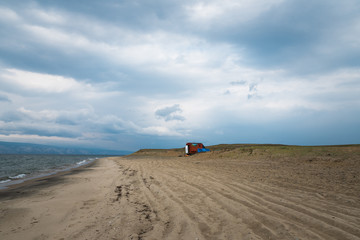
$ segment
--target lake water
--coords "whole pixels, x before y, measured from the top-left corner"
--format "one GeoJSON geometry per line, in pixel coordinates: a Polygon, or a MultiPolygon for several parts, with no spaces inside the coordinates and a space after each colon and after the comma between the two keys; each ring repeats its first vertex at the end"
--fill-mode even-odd
{"type": "Polygon", "coordinates": [[[40,155],[8,154],[0,154],[0,189],[3,189],[10,185],[20,183],[27,180],[35,178],[54,174],[61,171],[64,171],[90,163],[94,161],[99,158],[105,157],[106,156],[92,155],[40,155]]]}

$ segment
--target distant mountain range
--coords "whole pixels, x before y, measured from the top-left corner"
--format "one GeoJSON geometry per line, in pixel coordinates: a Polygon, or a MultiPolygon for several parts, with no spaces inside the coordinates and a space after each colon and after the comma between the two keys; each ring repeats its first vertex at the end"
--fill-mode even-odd
{"type": "Polygon", "coordinates": [[[114,150],[99,149],[91,148],[74,148],[53,146],[37,144],[26,143],[4,142],[0,141],[0,154],[63,154],[72,155],[70,154],[79,155],[127,155],[133,152],[130,151],[114,150]]]}

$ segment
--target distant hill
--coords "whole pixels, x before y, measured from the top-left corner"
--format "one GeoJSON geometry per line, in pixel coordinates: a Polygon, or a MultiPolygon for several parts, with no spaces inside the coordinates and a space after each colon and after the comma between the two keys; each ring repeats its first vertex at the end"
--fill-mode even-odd
{"type": "Polygon", "coordinates": [[[133,153],[129,151],[100,149],[90,148],[74,148],[53,146],[37,144],[26,143],[4,142],[0,141],[0,154],[63,154],[72,155],[70,154],[79,155],[127,155],[133,153]]]}

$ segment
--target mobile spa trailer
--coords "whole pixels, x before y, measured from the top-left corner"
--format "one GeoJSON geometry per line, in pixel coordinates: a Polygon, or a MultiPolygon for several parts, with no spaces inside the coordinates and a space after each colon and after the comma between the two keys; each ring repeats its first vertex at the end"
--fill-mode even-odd
{"type": "Polygon", "coordinates": [[[185,150],[185,154],[187,155],[191,155],[196,153],[207,152],[211,150],[206,148],[205,147],[202,143],[186,143],[185,150]]]}

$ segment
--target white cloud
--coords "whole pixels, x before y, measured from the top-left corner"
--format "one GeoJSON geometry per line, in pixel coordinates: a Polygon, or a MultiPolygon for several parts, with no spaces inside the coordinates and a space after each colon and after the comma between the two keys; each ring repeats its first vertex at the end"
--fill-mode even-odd
{"type": "Polygon", "coordinates": [[[31,8],[29,9],[25,9],[25,11],[28,15],[29,13],[29,17],[32,18],[39,20],[44,23],[49,24],[61,24],[65,23],[66,20],[64,16],[64,13],[62,13],[52,10],[45,10],[38,8],[31,8]]]}
{"type": "Polygon", "coordinates": [[[16,12],[8,8],[0,7],[0,21],[4,21],[9,22],[7,21],[14,22],[20,20],[20,18],[16,12]]]}
{"type": "MultiPolygon", "coordinates": [[[[213,1],[201,2],[197,2],[189,5],[185,8],[191,21],[203,24],[207,23],[209,24],[211,23],[217,25],[230,24],[248,21],[255,18],[263,12],[268,10],[275,5],[281,4],[284,0],[243,0],[239,1],[225,0],[211,0],[213,1]]],[[[203,25],[200,27],[204,27],[203,25]]]]}
{"type": "Polygon", "coordinates": [[[5,81],[9,84],[14,84],[21,88],[23,88],[31,91],[35,91],[53,93],[58,93],[78,90],[82,88],[91,88],[90,85],[78,83],[75,79],[61,76],[39,73],[32,72],[15,69],[6,69],[1,73],[0,78],[5,81]]]}
{"type": "Polygon", "coordinates": [[[81,51],[92,51],[93,43],[88,39],[84,36],[78,33],[71,33],[57,28],[51,27],[47,27],[35,25],[25,24],[23,28],[30,36],[32,41],[36,41],[39,43],[46,44],[46,45],[58,47],[64,51],[71,53],[73,49],[77,49],[81,51]]]}
{"type": "MultiPolygon", "coordinates": [[[[292,116],[298,111],[318,112],[331,111],[338,111],[344,108],[360,104],[359,99],[355,92],[360,92],[360,72],[357,70],[345,69],[340,71],[336,71],[327,75],[315,75],[301,78],[287,75],[285,71],[265,71],[261,72],[255,69],[248,69],[242,71],[236,71],[232,73],[239,78],[244,79],[245,83],[235,85],[230,82],[218,81],[200,88],[194,88],[190,90],[188,95],[180,99],[175,99],[168,100],[169,103],[173,102],[177,102],[181,104],[182,115],[187,120],[177,125],[190,129],[200,129],[204,126],[208,127],[219,122],[236,121],[240,124],[259,122],[265,123],[270,122],[279,121],[292,116]],[[224,119],[222,115],[225,111],[232,119],[224,119]],[[223,95],[227,90],[229,94],[223,95]],[[253,97],[248,98],[249,94],[253,97]]],[[[161,101],[152,100],[152,105],[161,104],[161,101]]],[[[223,77],[219,76],[220,80],[229,78],[224,73],[223,77]]]]}
{"type": "Polygon", "coordinates": [[[22,113],[27,116],[31,118],[31,119],[38,120],[43,120],[47,121],[51,120],[55,120],[58,115],[59,115],[57,111],[51,110],[43,110],[38,112],[27,109],[23,107],[22,106],[19,110],[18,108],[18,112],[22,113]]]}
{"type": "Polygon", "coordinates": [[[20,33],[24,35],[29,43],[34,44],[39,44],[55,49],[63,54],[65,53],[71,56],[86,54],[93,58],[98,58],[103,61],[120,66],[138,67],[139,65],[148,69],[168,69],[169,67],[174,70],[177,68],[179,72],[186,70],[191,73],[198,67],[202,67],[213,64],[219,57],[223,58],[226,53],[234,50],[225,44],[215,46],[207,42],[203,39],[195,36],[184,35],[180,33],[158,30],[151,32],[141,32],[121,26],[114,25],[85,16],[60,13],[53,11],[50,13],[42,9],[31,8],[28,12],[33,13],[44,22],[33,22],[33,16],[27,16],[19,25],[20,33]]]}
{"type": "Polygon", "coordinates": [[[35,120],[41,122],[50,122],[54,123],[58,121],[64,121],[66,120],[75,122],[78,124],[85,121],[89,121],[90,119],[95,118],[95,114],[93,109],[91,108],[83,108],[71,110],[57,110],[45,109],[38,111],[29,109],[24,107],[20,107],[17,111],[30,119],[35,120]]]}
{"type": "MultiPolygon", "coordinates": [[[[21,95],[22,94],[35,96],[42,93],[47,94],[63,94],[67,95],[67,99],[63,99],[64,103],[72,101],[76,103],[80,101],[105,99],[122,95],[121,91],[114,89],[108,89],[108,83],[103,83],[91,84],[83,81],[79,81],[73,78],[56,75],[41,73],[26,71],[18,69],[0,69],[0,84],[2,84],[4,89],[8,89],[13,92],[21,95]]],[[[58,102],[55,98],[49,102],[58,102]]]]}
{"type": "Polygon", "coordinates": [[[206,4],[203,2],[199,2],[201,3],[195,3],[194,5],[190,6],[187,7],[189,12],[190,17],[195,21],[200,20],[206,20],[214,18],[222,14],[223,10],[219,5],[215,4],[206,4]]]}
{"type": "Polygon", "coordinates": [[[176,120],[179,121],[183,121],[186,119],[181,115],[182,110],[179,104],[174,104],[173,106],[169,106],[161,108],[155,111],[155,115],[159,118],[161,118],[165,120],[166,121],[172,121],[176,120]]]}

